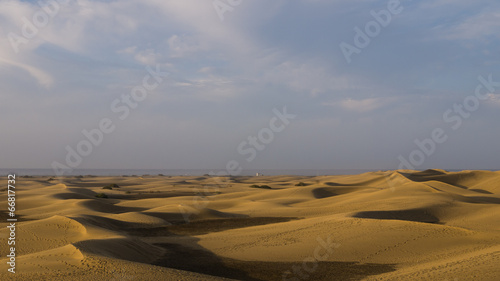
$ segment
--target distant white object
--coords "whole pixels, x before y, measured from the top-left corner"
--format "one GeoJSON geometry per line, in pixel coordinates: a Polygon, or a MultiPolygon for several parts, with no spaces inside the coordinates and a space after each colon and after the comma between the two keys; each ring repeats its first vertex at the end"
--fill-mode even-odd
{"type": "Polygon", "coordinates": [[[262,174],[260,173],[256,173],[257,178],[258,176],[262,176],[262,174]]]}

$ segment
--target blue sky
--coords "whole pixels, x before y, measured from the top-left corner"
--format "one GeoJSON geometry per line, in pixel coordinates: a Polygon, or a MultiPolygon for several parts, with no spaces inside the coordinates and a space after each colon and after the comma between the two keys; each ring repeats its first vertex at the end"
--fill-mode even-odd
{"type": "Polygon", "coordinates": [[[221,3],[237,3],[220,18],[211,0],[189,0],[56,1],[59,10],[30,38],[23,37],[23,26],[44,11],[36,1],[0,0],[0,119],[1,145],[0,156],[2,168],[50,168],[54,161],[64,164],[68,146],[75,148],[85,138],[81,131],[98,128],[100,120],[108,117],[117,128],[78,163],[78,168],[139,168],[152,169],[201,168],[216,169],[225,167],[228,161],[237,161],[243,169],[397,169],[400,155],[408,159],[413,151],[421,149],[414,143],[430,137],[434,129],[441,128],[448,139],[434,148],[415,168],[474,169],[500,169],[499,148],[500,88],[489,93],[455,131],[442,115],[473,94],[479,83],[478,76],[500,81],[499,63],[500,5],[497,1],[401,1],[402,12],[392,15],[389,23],[348,63],[339,46],[342,42],[354,45],[355,27],[362,29],[375,18],[370,13],[388,9],[390,1],[315,0],[277,1],[247,0],[221,3]],[[268,126],[274,110],[284,108],[296,116],[251,162],[238,152],[238,145],[268,126]],[[123,121],[110,108],[112,102],[142,83],[148,68],[159,68],[169,74],[123,121]],[[13,33],[25,39],[15,52],[11,40],[13,33]]]}

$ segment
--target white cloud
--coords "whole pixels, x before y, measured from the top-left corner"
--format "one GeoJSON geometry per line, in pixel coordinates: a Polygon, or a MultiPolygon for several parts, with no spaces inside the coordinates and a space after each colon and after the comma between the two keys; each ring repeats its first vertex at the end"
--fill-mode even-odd
{"type": "Polygon", "coordinates": [[[125,48],[117,51],[117,53],[122,54],[135,54],[137,49],[137,46],[132,46],[125,48]]]}
{"type": "Polygon", "coordinates": [[[209,76],[187,80],[179,81],[175,82],[174,86],[179,88],[190,93],[191,98],[195,98],[199,100],[204,100],[212,102],[223,102],[229,99],[236,97],[241,93],[241,89],[238,84],[238,83],[227,78],[213,75],[209,75],[209,76]]]}
{"type": "Polygon", "coordinates": [[[447,32],[448,34],[445,38],[456,40],[464,40],[462,39],[471,40],[475,39],[482,40],[488,36],[494,36],[500,39],[500,34],[497,32],[500,28],[500,11],[495,12],[491,11],[486,13],[482,13],[474,16],[453,27],[447,32]]]}
{"type": "Polygon", "coordinates": [[[183,35],[180,36],[176,34],[171,36],[167,41],[169,48],[170,57],[177,58],[182,58],[193,54],[199,51],[207,49],[201,45],[201,41],[199,43],[196,37],[183,35]]]}
{"type": "Polygon", "coordinates": [[[198,72],[203,73],[210,73],[214,71],[215,70],[211,67],[205,66],[207,67],[203,67],[198,70],[198,72]]]}
{"type": "Polygon", "coordinates": [[[148,50],[141,51],[135,54],[134,59],[144,65],[154,65],[158,62],[161,57],[162,56],[154,51],[156,50],[150,49],[146,49],[148,50]]]}
{"type": "Polygon", "coordinates": [[[32,77],[36,79],[38,83],[46,87],[50,87],[53,83],[54,81],[52,77],[52,76],[40,69],[33,66],[14,61],[6,59],[0,57],[0,63],[2,63],[16,67],[21,69],[29,73],[32,77]]]}
{"type": "Polygon", "coordinates": [[[286,85],[291,89],[298,92],[302,92],[311,96],[315,97],[321,94],[332,93],[334,94],[344,90],[358,88],[361,86],[352,83],[348,75],[336,74],[334,70],[318,62],[311,60],[292,59],[280,63],[268,61],[269,64],[260,65],[262,71],[264,71],[264,80],[279,84],[286,85]]]}
{"type": "MultiPolygon", "coordinates": [[[[222,23],[218,17],[211,1],[189,1],[167,0],[148,0],[143,3],[148,3],[163,13],[177,24],[183,27],[188,33],[196,35],[197,40],[196,44],[213,50],[224,51],[225,55],[230,54],[234,57],[241,55],[248,54],[259,48],[255,41],[250,38],[240,27],[234,24],[222,23]]],[[[193,43],[181,36],[170,38],[174,50],[180,51],[189,46],[193,46],[193,43]]],[[[243,4],[237,8],[243,10],[243,4]]]]}
{"type": "Polygon", "coordinates": [[[323,105],[330,106],[339,107],[346,110],[355,112],[364,113],[372,111],[384,106],[393,101],[393,98],[372,98],[355,100],[355,99],[349,98],[334,102],[324,102],[323,105]]]}
{"type": "Polygon", "coordinates": [[[492,105],[496,107],[500,107],[500,94],[495,94],[492,93],[488,94],[488,100],[487,98],[486,103],[492,105]]]}

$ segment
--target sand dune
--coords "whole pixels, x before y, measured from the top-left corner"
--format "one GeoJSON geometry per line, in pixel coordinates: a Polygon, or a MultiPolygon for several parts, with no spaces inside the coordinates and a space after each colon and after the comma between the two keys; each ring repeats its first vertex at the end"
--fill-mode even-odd
{"type": "MultiPolygon", "coordinates": [[[[293,176],[233,177],[224,178],[147,176],[137,177],[71,177],[49,181],[43,177],[20,178],[17,182],[16,274],[7,273],[7,256],[2,254],[0,280],[321,280],[500,280],[500,172],[478,171],[449,172],[442,170],[411,171],[401,170],[369,173],[358,175],[306,177],[293,176]],[[272,189],[255,188],[251,185],[269,185],[272,189]],[[111,190],[101,188],[110,184],[119,185],[111,190]],[[97,193],[105,193],[108,198],[96,198],[97,193]]],[[[2,253],[8,253],[6,213],[3,212],[0,232],[2,253]]],[[[6,191],[2,191],[1,203],[6,206],[6,191]]]]}

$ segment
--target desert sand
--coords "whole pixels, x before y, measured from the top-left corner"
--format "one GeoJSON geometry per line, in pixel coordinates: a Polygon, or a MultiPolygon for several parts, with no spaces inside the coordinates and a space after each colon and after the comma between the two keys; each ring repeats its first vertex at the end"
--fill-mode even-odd
{"type": "MultiPolygon", "coordinates": [[[[46,176],[17,178],[16,274],[8,273],[7,190],[0,191],[1,220],[0,241],[1,256],[0,280],[451,280],[500,280],[500,172],[480,171],[447,172],[442,170],[412,171],[375,171],[358,175],[305,177],[295,176],[227,177],[223,178],[148,176],[126,177],[70,177],[50,179],[46,176]],[[253,185],[267,185],[272,189],[251,187],[253,185]],[[97,193],[105,193],[108,198],[96,198],[97,193]],[[108,190],[102,187],[111,184],[119,185],[108,190]]],[[[6,187],[8,178],[2,177],[0,181],[6,187]]]]}

